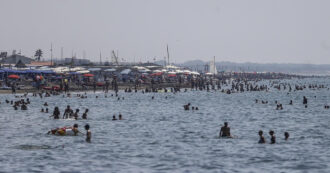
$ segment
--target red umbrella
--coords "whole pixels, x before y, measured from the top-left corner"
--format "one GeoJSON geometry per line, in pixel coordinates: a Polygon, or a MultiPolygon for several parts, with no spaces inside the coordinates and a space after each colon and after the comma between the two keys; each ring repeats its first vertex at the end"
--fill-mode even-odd
{"type": "Polygon", "coordinates": [[[21,78],[17,75],[9,75],[8,78],[14,79],[18,79],[21,78]]]}
{"type": "Polygon", "coordinates": [[[168,74],[168,77],[176,77],[176,74],[168,74]]]}
{"type": "Polygon", "coordinates": [[[161,76],[162,74],[162,72],[157,72],[159,73],[154,73],[150,75],[152,76],[161,76]]]}
{"type": "Polygon", "coordinates": [[[82,75],[85,77],[93,77],[95,75],[91,74],[87,73],[87,74],[82,75]]]}

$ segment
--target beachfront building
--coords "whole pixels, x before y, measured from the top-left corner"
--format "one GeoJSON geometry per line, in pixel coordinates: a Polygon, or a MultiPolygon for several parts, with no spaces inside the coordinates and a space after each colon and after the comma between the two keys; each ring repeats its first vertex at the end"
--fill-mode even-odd
{"type": "Polygon", "coordinates": [[[3,58],[2,59],[0,63],[3,64],[10,64],[14,65],[18,63],[20,61],[22,62],[20,63],[29,64],[34,61],[34,59],[26,57],[26,56],[21,55],[17,54],[14,54],[7,57],[3,58]]]}

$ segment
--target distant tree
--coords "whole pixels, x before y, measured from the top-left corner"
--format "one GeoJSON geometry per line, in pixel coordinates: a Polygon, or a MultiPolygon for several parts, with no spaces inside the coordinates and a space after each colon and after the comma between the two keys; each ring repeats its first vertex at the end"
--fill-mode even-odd
{"type": "Polygon", "coordinates": [[[41,49],[37,49],[39,50],[36,50],[35,55],[35,60],[40,61],[41,57],[42,57],[43,53],[41,49]]]}

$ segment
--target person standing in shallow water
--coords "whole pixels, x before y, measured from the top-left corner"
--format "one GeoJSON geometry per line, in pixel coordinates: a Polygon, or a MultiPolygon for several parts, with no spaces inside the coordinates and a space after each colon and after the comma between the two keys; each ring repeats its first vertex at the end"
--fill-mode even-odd
{"type": "Polygon", "coordinates": [[[287,132],[285,132],[284,135],[285,136],[285,140],[288,140],[289,137],[289,133],[287,132]]]}
{"type": "Polygon", "coordinates": [[[260,129],[259,133],[258,133],[260,138],[258,143],[262,144],[266,143],[265,139],[263,135],[263,131],[261,130],[260,129]]]}
{"type": "Polygon", "coordinates": [[[219,137],[231,137],[230,131],[230,127],[229,127],[227,122],[225,122],[223,128],[222,126],[219,134],[219,137]]]}
{"type": "Polygon", "coordinates": [[[89,130],[90,128],[89,124],[87,124],[85,125],[86,135],[86,142],[91,142],[91,131],[89,130]]]}
{"type": "Polygon", "coordinates": [[[82,116],[82,119],[87,119],[87,114],[89,110],[90,109],[86,109],[82,116]]]}
{"type": "Polygon", "coordinates": [[[271,137],[271,141],[270,144],[275,144],[276,142],[276,138],[274,134],[274,130],[273,132],[271,129],[269,133],[271,137]]]}

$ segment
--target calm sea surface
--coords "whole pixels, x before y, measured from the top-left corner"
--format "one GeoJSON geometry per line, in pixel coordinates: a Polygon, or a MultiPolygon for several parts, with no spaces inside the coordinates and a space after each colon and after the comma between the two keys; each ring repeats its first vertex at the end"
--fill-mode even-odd
{"type": "MultiPolygon", "coordinates": [[[[57,96],[42,98],[29,96],[31,103],[26,111],[19,110],[15,111],[10,104],[5,103],[5,100],[19,100],[12,95],[0,95],[0,172],[201,172],[321,172],[330,172],[330,109],[324,109],[324,104],[330,104],[330,91],[326,89],[306,89],[302,91],[291,92],[272,89],[268,92],[252,92],[236,93],[228,95],[217,91],[192,91],[177,93],[129,93],[120,92],[119,96],[126,99],[118,101],[116,97],[104,97],[104,93],[87,93],[88,99],[81,99],[76,97],[68,98],[57,96]],[[55,106],[60,106],[61,115],[68,104],[74,109],[80,108],[80,117],[85,108],[89,108],[88,120],[54,120],[49,117],[51,113],[40,113],[44,101],[49,103],[48,109],[52,112],[55,106]],[[92,143],[85,143],[85,136],[65,137],[46,135],[47,131],[53,128],[64,126],[71,126],[78,122],[80,131],[85,132],[83,127],[86,123],[90,123],[92,134],[92,143]],[[268,130],[274,130],[277,138],[277,145],[258,144],[258,130],[263,130],[268,144],[270,140],[268,130]],[[219,139],[218,135],[220,128],[224,121],[228,121],[235,139],[219,139]],[[198,111],[183,111],[183,105],[188,103],[200,107],[198,111]],[[112,114],[123,114],[124,121],[112,121],[112,114]],[[276,110],[275,99],[283,104],[284,110],[276,110]],[[308,97],[308,108],[304,108],[302,101],[303,96],[308,97]],[[290,132],[290,140],[284,141],[284,131],[290,132]],[[255,99],[268,101],[268,104],[256,104],[255,99]],[[293,100],[293,106],[288,105],[290,100],[293,100]]],[[[330,86],[330,78],[320,79],[288,80],[283,82],[306,84],[324,84],[330,86]]],[[[269,85],[269,80],[261,82],[269,85]]]]}

